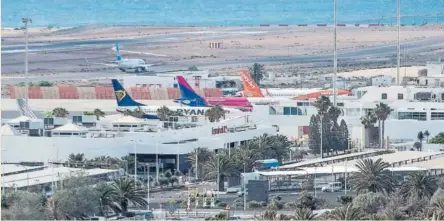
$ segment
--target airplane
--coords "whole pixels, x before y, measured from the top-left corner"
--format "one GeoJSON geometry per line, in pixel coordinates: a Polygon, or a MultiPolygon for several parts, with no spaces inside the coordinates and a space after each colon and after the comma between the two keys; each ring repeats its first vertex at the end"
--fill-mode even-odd
{"type": "MultiPolygon", "coordinates": [[[[117,42],[115,47],[116,55],[116,61],[112,62],[111,64],[107,63],[93,63],[91,64],[96,64],[103,65],[111,67],[116,67],[120,69],[121,71],[125,72],[129,72],[133,71],[136,73],[144,72],[148,71],[149,67],[151,67],[155,65],[153,64],[146,64],[145,60],[141,59],[133,59],[123,58],[120,54],[119,44],[118,46],[117,42]]],[[[161,55],[150,54],[150,55],[161,56],[161,55]]],[[[89,63],[87,59],[86,61],[89,63]]]]}
{"type": "MultiPolygon", "coordinates": [[[[291,98],[291,97],[303,95],[321,90],[320,88],[308,88],[298,89],[266,88],[264,89],[259,87],[246,70],[241,70],[241,77],[244,90],[239,94],[245,97],[262,97],[285,98],[291,98]],[[266,95],[268,96],[264,96],[264,92],[266,95]]],[[[279,98],[275,100],[280,100],[279,98]]]]}
{"type": "MultiPolygon", "coordinates": [[[[132,110],[139,109],[144,113],[143,116],[144,119],[159,119],[157,115],[157,110],[164,106],[148,106],[144,104],[134,101],[128,93],[119,82],[118,80],[112,78],[112,82],[118,108],[117,107],[117,111],[122,113],[126,110],[132,110]]],[[[172,111],[176,111],[180,113],[184,116],[190,116],[205,117],[205,112],[211,107],[204,107],[172,106],[166,106],[172,111]]],[[[223,109],[228,113],[239,113],[242,111],[235,109],[223,109]]]]}
{"type": "Polygon", "coordinates": [[[178,81],[180,92],[182,97],[174,100],[176,103],[180,103],[188,106],[197,107],[212,107],[217,105],[221,106],[225,108],[234,108],[239,109],[243,111],[252,111],[252,104],[246,98],[242,97],[202,97],[195,92],[194,90],[182,76],[177,76],[176,79],[178,81]]]}
{"type": "MultiPolygon", "coordinates": [[[[311,93],[310,93],[292,98],[294,100],[306,100],[315,99],[322,96],[332,96],[333,94],[333,89],[326,89],[328,90],[323,90],[311,93]]],[[[336,95],[351,95],[352,93],[351,91],[343,89],[337,89],[336,91],[336,95]]]]}
{"type": "MultiPolygon", "coordinates": [[[[257,105],[258,104],[277,103],[284,100],[304,100],[315,99],[321,96],[329,96],[333,95],[333,89],[322,90],[318,89],[309,89],[304,91],[300,89],[300,95],[291,98],[277,97],[265,97],[259,87],[256,83],[251,77],[246,70],[241,70],[241,74],[242,82],[244,89],[243,94],[246,95],[251,102],[257,105]]],[[[337,91],[337,95],[348,95],[352,94],[349,90],[339,89],[337,91]]]]}

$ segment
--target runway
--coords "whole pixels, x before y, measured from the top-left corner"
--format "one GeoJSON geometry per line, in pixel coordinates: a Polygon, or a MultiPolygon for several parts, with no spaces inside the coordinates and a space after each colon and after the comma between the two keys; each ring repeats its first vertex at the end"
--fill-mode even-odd
{"type": "MultiPolygon", "coordinates": [[[[333,62],[333,57],[332,52],[327,52],[315,55],[297,56],[264,57],[255,59],[241,59],[237,60],[194,62],[196,66],[202,69],[210,69],[224,67],[235,67],[249,65],[253,63],[270,64],[288,63],[301,64],[311,63],[315,67],[325,65],[333,62]]],[[[338,66],[364,65],[367,63],[391,63],[395,64],[397,43],[390,43],[392,44],[381,45],[355,49],[344,49],[338,51],[338,66]]],[[[402,43],[403,50],[410,60],[414,60],[415,63],[422,64],[430,60],[428,56],[419,56],[420,53],[428,52],[432,50],[439,50],[444,49],[444,37],[436,37],[432,38],[422,39],[402,43]]],[[[70,73],[34,76],[30,76],[30,81],[50,81],[81,80],[104,78],[113,78],[127,74],[117,70],[104,70],[106,71],[70,73]]],[[[47,46],[39,45],[32,47],[38,50],[43,50],[43,48],[53,48],[58,50],[64,46],[63,50],[74,49],[80,45],[83,47],[90,47],[110,44],[112,40],[98,41],[76,42],[78,41],[68,42],[49,43],[47,46]]],[[[172,62],[163,66],[156,66],[151,68],[152,71],[157,72],[170,71],[188,68],[190,64],[181,62],[172,62]]],[[[24,81],[23,77],[15,78],[10,76],[6,78],[2,78],[2,84],[16,84],[24,81]]],[[[129,43],[151,42],[155,40],[128,39],[129,43]]],[[[5,49],[7,51],[13,49],[5,49]]]]}

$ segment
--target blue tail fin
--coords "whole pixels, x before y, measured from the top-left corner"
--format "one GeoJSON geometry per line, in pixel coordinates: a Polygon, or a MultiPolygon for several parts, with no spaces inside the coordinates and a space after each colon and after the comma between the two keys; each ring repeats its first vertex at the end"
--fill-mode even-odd
{"type": "Polygon", "coordinates": [[[131,97],[118,81],[116,79],[112,79],[112,82],[114,91],[118,106],[121,107],[126,107],[130,106],[131,107],[140,106],[144,106],[146,105],[137,102],[132,99],[131,97]]]}
{"type": "Polygon", "coordinates": [[[122,59],[122,55],[121,57],[119,47],[117,42],[116,44],[116,48],[115,46],[116,50],[116,59],[117,61],[121,61],[122,59]]]}
{"type": "Polygon", "coordinates": [[[175,100],[175,102],[177,102],[181,103],[185,105],[196,107],[204,107],[208,106],[206,100],[196,93],[188,83],[182,76],[177,76],[176,78],[178,82],[181,95],[181,98],[175,100]]]}

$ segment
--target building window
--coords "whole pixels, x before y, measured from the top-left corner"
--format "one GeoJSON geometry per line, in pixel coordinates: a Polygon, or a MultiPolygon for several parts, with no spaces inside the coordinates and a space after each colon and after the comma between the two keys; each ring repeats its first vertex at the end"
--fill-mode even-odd
{"type": "Polygon", "coordinates": [[[387,93],[382,93],[381,98],[382,100],[386,100],[387,98],[387,93]]]}
{"type": "Polygon", "coordinates": [[[426,121],[426,112],[398,112],[398,118],[399,120],[408,119],[423,121],[426,121]]]}
{"type": "Polygon", "coordinates": [[[431,120],[444,120],[444,112],[432,112],[431,115],[431,120]]]}
{"type": "Polygon", "coordinates": [[[402,93],[398,93],[398,100],[403,100],[403,94],[402,93]]]}

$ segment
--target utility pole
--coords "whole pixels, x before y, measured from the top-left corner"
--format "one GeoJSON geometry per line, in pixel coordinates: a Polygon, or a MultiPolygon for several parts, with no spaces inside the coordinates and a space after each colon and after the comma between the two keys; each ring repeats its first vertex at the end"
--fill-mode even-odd
{"type": "Polygon", "coordinates": [[[337,94],[336,90],[337,76],[337,20],[336,16],[337,6],[337,0],[334,0],[334,67],[333,86],[333,104],[335,108],[337,104],[337,94]]]}
{"type": "Polygon", "coordinates": [[[28,91],[29,84],[28,79],[28,23],[32,23],[32,19],[28,18],[22,18],[22,23],[24,23],[25,39],[25,80],[25,95],[26,105],[28,105],[28,100],[29,96],[28,91]]]}
{"type": "Polygon", "coordinates": [[[400,52],[400,29],[401,25],[400,12],[400,0],[397,0],[397,84],[399,87],[400,83],[400,61],[401,57],[400,52]]]}

